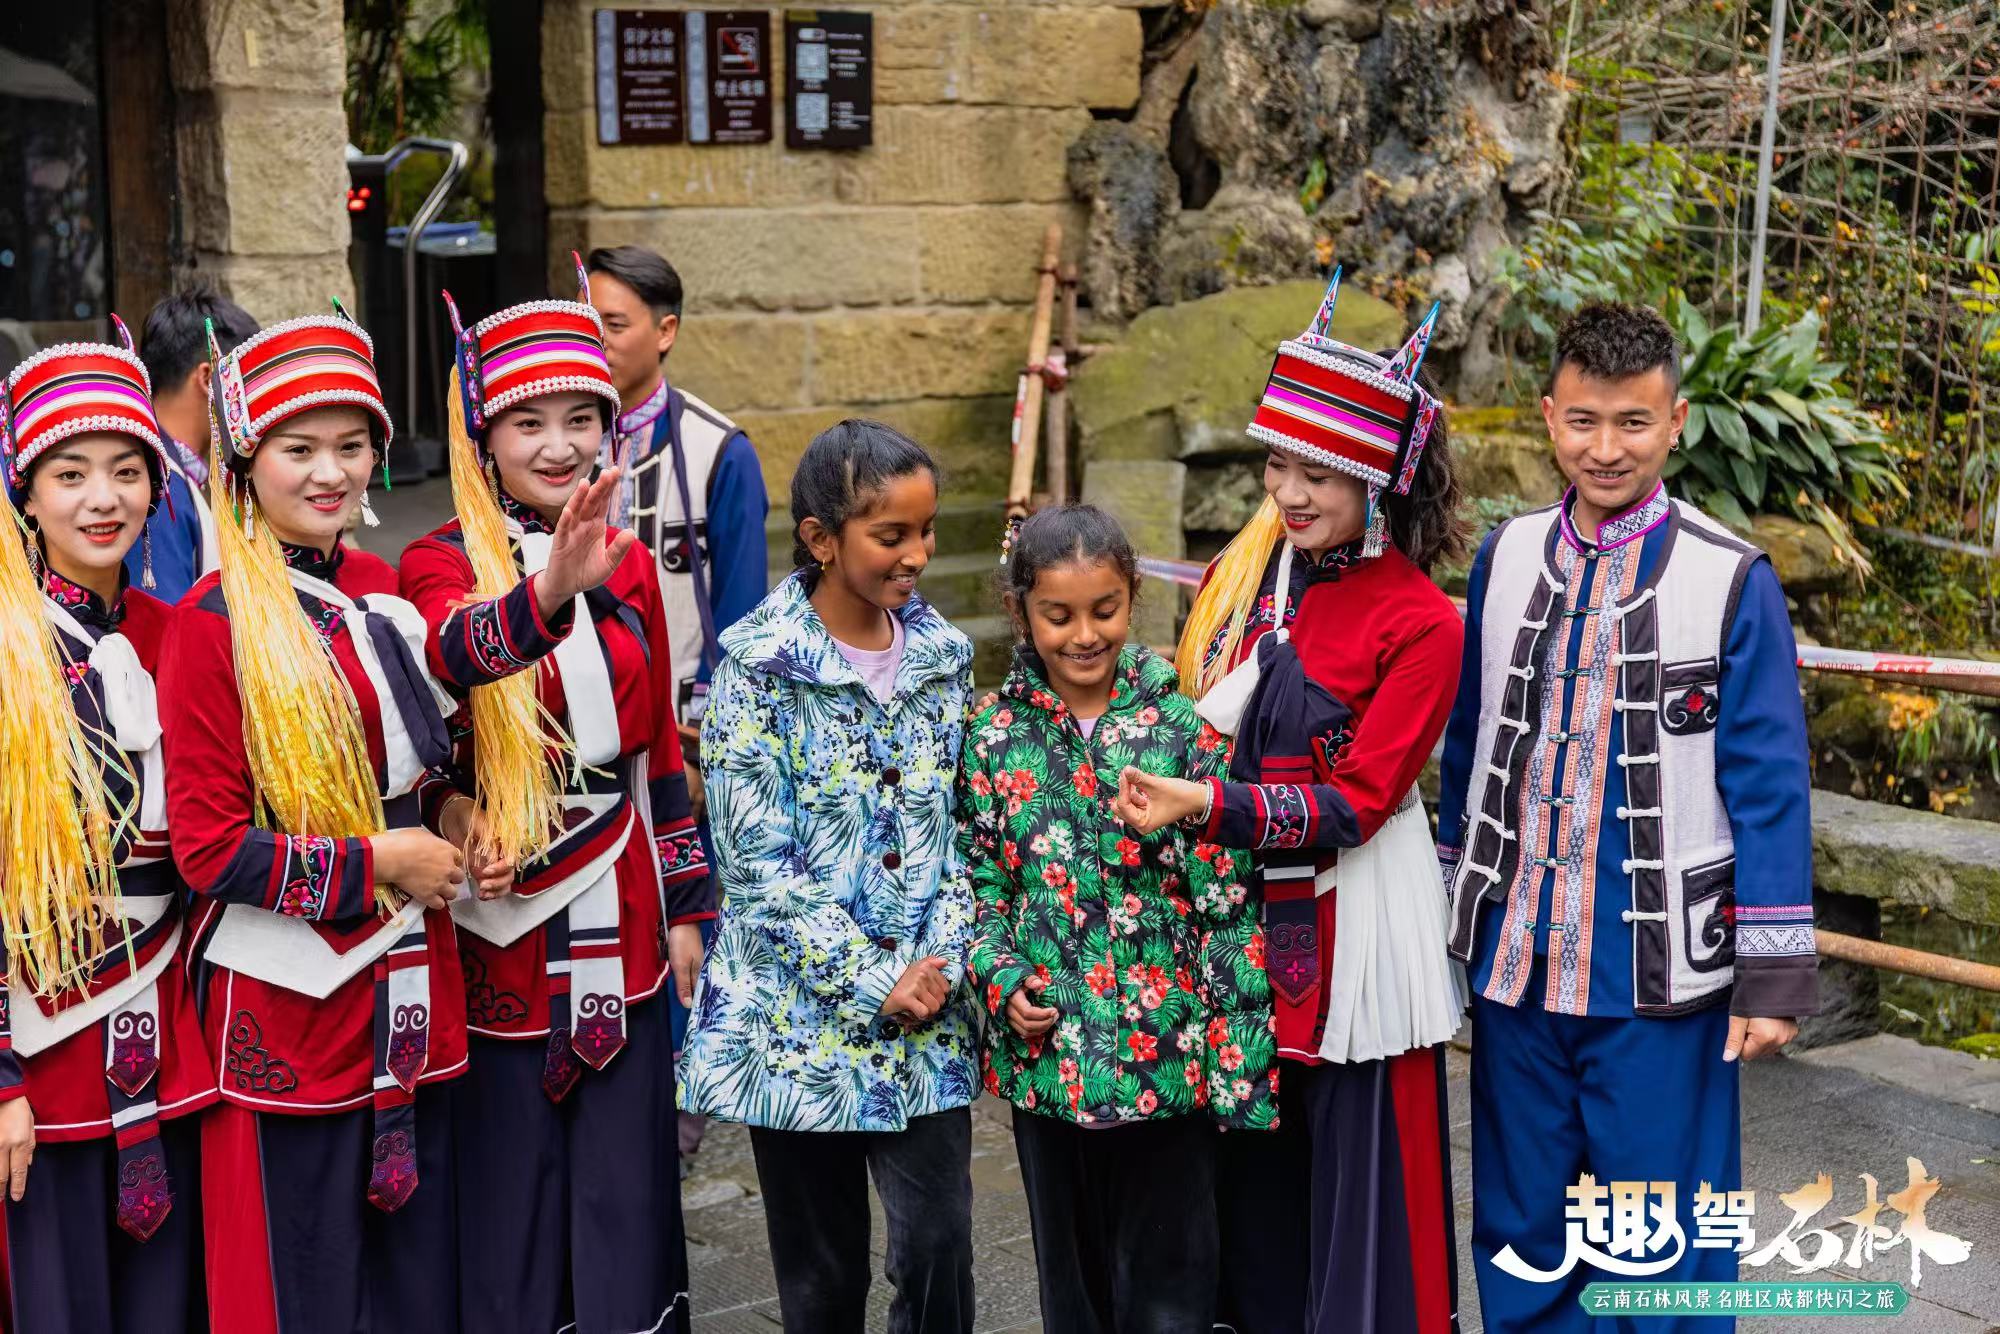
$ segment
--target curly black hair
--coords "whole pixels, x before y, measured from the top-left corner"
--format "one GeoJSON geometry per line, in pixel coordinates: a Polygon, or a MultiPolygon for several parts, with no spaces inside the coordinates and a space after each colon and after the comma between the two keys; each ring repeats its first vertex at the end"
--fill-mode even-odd
{"type": "Polygon", "coordinates": [[[1552,395],[1557,376],[1565,365],[1574,365],[1582,375],[1601,380],[1622,380],[1658,369],[1665,370],[1671,393],[1677,398],[1680,384],[1680,348],[1675,334],[1663,316],[1653,309],[1624,303],[1595,303],[1582,307],[1564,323],[1557,334],[1555,351],[1544,392],[1552,395]]]}

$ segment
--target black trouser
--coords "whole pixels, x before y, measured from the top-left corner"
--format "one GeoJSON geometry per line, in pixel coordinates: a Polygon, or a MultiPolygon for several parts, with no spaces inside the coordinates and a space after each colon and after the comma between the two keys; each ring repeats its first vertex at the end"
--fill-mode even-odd
{"type": "Polygon", "coordinates": [[[1033,1229],[1044,1334],[1206,1334],[1212,1327],[1218,1248],[1214,1185],[1214,1130],[1205,1117],[1192,1116],[1090,1128],[1016,1109],[1013,1115],[1014,1133],[1033,1229]]]}
{"type": "Polygon", "coordinates": [[[872,1271],[867,1183],[872,1174],[887,1222],[887,1274],[894,1291],[888,1321],[889,1334],[971,1334],[973,1315],[969,1107],[914,1118],[902,1132],[794,1132],[752,1127],[750,1133],[764,1204],[784,1328],[788,1334],[863,1334],[872,1271]]]}

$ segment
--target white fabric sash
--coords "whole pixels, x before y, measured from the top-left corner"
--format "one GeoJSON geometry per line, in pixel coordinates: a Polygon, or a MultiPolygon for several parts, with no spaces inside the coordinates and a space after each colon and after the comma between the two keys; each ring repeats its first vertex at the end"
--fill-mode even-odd
{"type": "MultiPolygon", "coordinates": [[[[1244,660],[1204,694],[1195,706],[1197,714],[1223,735],[1233,737],[1238,733],[1244,712],[1260,678],[1261,671],[1255,650],[1245,656],[1244,660]]],[[[1275,614],[1272,633],[1280,644],[1289,640],[1289,631],[1285,621],[1289,595],[1289,577],[1294,551],[1293,545],[1283,540],[1274,590],[1275,614]]]]}
{"type": "MultiPolygon", "coordinates": [[[[567,725],[575,744],[577,760],[584,765],[603,766],[617,757],[621,749],[616,706],[609,671],[584,595],[574,598],[573,627],[552,654],[561,678],[567,707],[567,725]]],[[[546,570],[552,544],[551,534],[524,532],[516,522],[508,520],[508,533],[519,543],[526,574],[533,575],[546,570]]]]}
{"type": "MultiPolygon", "coordinates": [[[[556,884],[528,897],[510,892],[490,900],[480,900],[475,893],[464,892],[450,905],[455,924],[498,947],[507,947],[572,903],[589,897],[590,903],[579,904],[589,920],[575,925],[617,925],[618,899],[616,885],[616,865],[632,834],[635,822],[629,810],[623,829],[606,848],[556,884]],[[608,921],[603,919],[606,899],[609,907],[608,921]]],[[[623,798],[614,795],[566,798],[566,807],[600,813],[623,798]]],[[[558,856],[564,840],[558,839],[550,851],[558,856]]]]}
{"type": "MultiPolygon", "coordinates": [[[[50,1017],[30,998],[12,1007],[13,1047],[21,1056],[32,1056],[52,1047],[119,1010],[154,986],[175,957],[183,926],[178,922],[173,925],[155,955],[124,980],[50,1017]]],[[[158,921],[171,904],[168,896],[122,899],[128,929],[134,933],[158,921]]]]}
{"type": "Polygon", "coordinates": [[[384,797],[395,798],[412,790],[425,771],[392,694],[376,650],[366,628],[365,616],[372,613],[386,618],[408,645],[441,713],[447,719],[458,708],[455,699],[438,684],[427,665],[428,627],[421,613],[409,602],[391,595],[367,595],[357,601],[327,582],[293,569],[287,571],[294,588],[340,610],[348,626],[350,641],[377,697],[384,743],[388,784],[384,797]]]}
{"type": "Polygon", "coordinates": [[[205,961],[316,999],[326,999],[341,985],[385,955],[408,930],[421,921],[424,908],[413,899],[362,942],[343,954],[334,948],[307,920],[240,903],[227,906],[206,950],[205,961]]]}
{"type": "MultiPolygon", "coordinates": [[[[101,680],[107,724],[116,747],[138,759],[140,783],[139,829],[147,834],[165,830],[163,761],[156,689],[153,679],[140,663],[135,649],[125,636],[114,631],[95,641],[87,662],[101,680]]],[[[58,630],[81,643],[91,644],[90,636],[66,606],[44,597],[45,616],[58,630]]]]}

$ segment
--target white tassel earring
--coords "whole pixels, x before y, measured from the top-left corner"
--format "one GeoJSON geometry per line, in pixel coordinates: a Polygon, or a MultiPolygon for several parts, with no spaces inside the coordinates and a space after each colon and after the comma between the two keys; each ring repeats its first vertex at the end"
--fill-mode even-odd
{"type": "Polygon", "coordinates": [[[380,526],[380,520],[371,506],[369,491],[364,489],[360,502],[360,508],[361,516],[365,525],[372,528],[380,526]]]}
{"type": "Polygon", "coordinates": [[[153,541],[150,522],[142,529],[142,546],[143,550],[141,583],[143,588],[149,591],[157,588],[153,563],[153,541]]]}

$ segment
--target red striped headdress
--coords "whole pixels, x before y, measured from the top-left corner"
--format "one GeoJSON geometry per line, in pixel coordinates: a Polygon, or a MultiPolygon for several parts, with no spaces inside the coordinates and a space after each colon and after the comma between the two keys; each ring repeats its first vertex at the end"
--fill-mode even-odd
{"type": "Polygon", "coordinates": [[[507,307],[465,330],[450,292],[443,293],[454,332],[467,431],[474,440],[483,442],[487,425],[506,409],[540,396],[573,391],[598,395],[605,401],[607,425],[621,411],[619,395],[605,355],[603,323],[589,300],[584,268],[578,258],[579,300],[538,300],[507,307]]]}
{"type": "Polygon", "coordinates": [[[272,428],[291,417],[316,408],[343,405],[360,407],[379,431],[379,446],[385,449],[394,433],[374,364],[371,338],[336,302],[334,314],[302,317],[267,328],[214,360],[214,410],[222,434],[236,458],[247,459],[272,428]]]}
{"type": "Polygon", "coordinates": [[[1282,343],[1248,434],[1253,438],[1312,463],[1360,478],[1373,489],[1407,494],[1440,403],[1415,382],[1439,313],[1437,305],[1391,359],[1342,343],[1329,333],[1340,277],[1336,268],[1314,321],[1300,336],[1282,343]]]}
{"type": "Polygon", "coordinates": [[[35,461],[51,446],[78,435],[107,432],[128,435],[149,445],[148,462],[154,486],[154,504],[165,494],[166,470],[163,437],[152,402],[149,374],[133,350],[129,330],[115,314],[110,318],[123,346],[101,343],[65,343],[48,348],[19,364],[7,378],[5,395],[0,395],[0,453],[5,455],[5,481],[10,493],[18,498],[35,461]]]}

